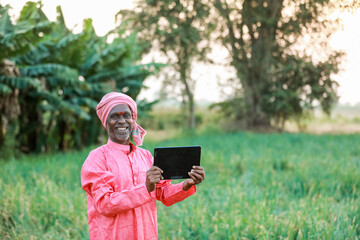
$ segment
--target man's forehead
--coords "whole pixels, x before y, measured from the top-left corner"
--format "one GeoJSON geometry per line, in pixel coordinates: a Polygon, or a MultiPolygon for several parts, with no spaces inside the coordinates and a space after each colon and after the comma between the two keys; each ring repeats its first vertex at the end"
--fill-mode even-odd
{"type": "Polygon", "coordinates": [[[125,104],[119,104],[115,106],[114,106],[110,112],[110,113],[121,112],[130,112],[131,114],[131,110],[129,106],[125,104]]]}

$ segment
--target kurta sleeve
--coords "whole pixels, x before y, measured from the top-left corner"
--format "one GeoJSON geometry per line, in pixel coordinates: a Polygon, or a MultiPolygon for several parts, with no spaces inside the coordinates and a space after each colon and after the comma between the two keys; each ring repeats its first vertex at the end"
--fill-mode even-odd
{"type": "MultiPolygon", "coordinates": [[[[196,192],[196,187],[195,185],[191,187],[188,191],[184,191],[183,188],[183,182],[176,184],[171,184],[171,180],[161,180],[156,186],[155,192],[156,196],[156,199],[160,201],[166,206],[170,206],[174,204],[183,200],[192,195],[196,192]]],[[[153,157],[149,151],[147,151],[147,159],[149,159],[149,164],[152,165],[154,160],[153,157]]]]}
{"type": "Polygon", "coordinates": [[[184,191],[183,188],[183,182],[176,184],[171,184],[171,180],[162,180],[157,184],[156,189],[156,196],[157,200],[161,201],[165,206],[170,206],[174,204],[183,200],[192,195],[196,192],[196,187],[195,185],[191,187],[188,191],[184,191]]]}
{"type": "Polygon", "coordinates": [[[82,188],[94,199],[94,206],[98,212],[106,216],[113,216],[121,212],[130,210],[138,207],[151,201],[153,199],[147,190],[145,183],[137,185],[133,188],[117,192],[115,190],[115,177],[112,172],[106,170],[106,166],[104,154],[100,154],[96,152],[92,151],[84,163],[81,172],[81,180],[82,188]]]}

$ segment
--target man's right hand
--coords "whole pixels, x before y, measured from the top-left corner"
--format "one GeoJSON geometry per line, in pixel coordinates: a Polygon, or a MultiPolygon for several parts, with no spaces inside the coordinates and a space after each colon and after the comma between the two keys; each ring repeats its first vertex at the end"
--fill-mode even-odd
{"type": "Polygon", "coordinates": [[[164,172],[158,167],[154,166],[147,171],[146,180],[146,186],[149,193],[155,190],[157,182],[158,184],[159,182],[159,181],[163,179],[162,175],[160,175],[164,172]]]}

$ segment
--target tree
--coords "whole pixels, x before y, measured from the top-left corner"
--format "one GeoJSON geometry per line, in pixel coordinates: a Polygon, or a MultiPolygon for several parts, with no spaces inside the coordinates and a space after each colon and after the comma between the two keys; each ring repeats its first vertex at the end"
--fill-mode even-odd
{"type": "Polygon", "coordinates": [[[191,78],[192,62],[195,60],[203,60],[210,48],[205,43],[209,36],[210,30],[213,26],[207,19],[210,9],[206,1],[202,0],[181,1],[177,0],[158,1],[150,0],[137,1],[137,5],[134,10],[121,10],[118,15],[118,20],[126,23],[126,29],[130,29],[138,33],[139,38],[147,48],[148,52],[152,47],[164,54],[175,71],[175,76],[171,76],[175,81],[171,81],[174,85],[180,81],[182,86],[182,97],[185,104],[189,129],[195,128],[195,113],[194,94],[195,80],[191,78]]]}
{"type": "Polygon", "coordinates": [[[0,5],[0,129],[0,148],[4,143],[9,122],[17,118],[20,113],[20,108],[18,100],[19,94],[20,91],[30,88],[35,88],[39,86],[39,82],[34,79],[20,76],[20,73],[14,62],[10,60],[10,58],[28,51],[35,45],[41,41],[41,35],[50,31],[51,27],[51,22],[39,22],[32,24],[23,21],[21,24],[13,25],[10,19],[8,12],[10,6],[4,6],[0,5]]]}
{"type": "Polygon", "coordinates": [[[143,86],[143,80],[158,68],[158,64],[148,64],[136,65],[135,62],[139,60],[138,48],[133,36],[122,37],[115,31],[110,31],[105,37],[100,37],[95,34],[91,19],[85,19],[82,33],[75,34],[68,30],[65,24],[61,8],[57,8],[58,17],[56,22],[50,22],[42,11],[40,3],[28,2],[22,10],[15,24],[8,21],[7,8],[0,17],[1,26],[5,28],[0,48],[4,50],[12,61],[17,73],[5,76],[6,71],[2,71],[0,75],[0,103],[6,100],[5,95],[14,92],[21,92],[12,98],[17,104],[19,110],[16,117],[9,119],[9,114],[1,107],[4,106],[14,110],[14,105],[0,104],[0,109],[9,120],[16,124],[18,131],[11,134],[16,135],[17,143],[22,151],[29,152],[64,150],[96,143],[103,132],[102,127],[96,116],[95,107],[97,103],[104,94],[110,91],[120,91],[126,93],[135,99],[143,86]],[[28,36],[24,37],[23,26],[31,26],[28,36]],[[38,30],[34,26],[50,26],[49,28],[38,30]],[[113,42],[108,41],[109,34],[113,36],[113,42]],[[31,34],[35,34],[34,39],[30,38],[31,34]],[[29,48],[25,43],[29,41],[29,48]],[[17,28],[22,31],[16,32],[17,28]],[[6,27],[8,23],[10,27],[6,27]]]}
{"type": "Polygon", "coordinates": [[[238,79],[242,87],[241,91],[243,104],[245,107],[244,111],[236,111],[244,114],[245,123],[248,128],[270,127],[272,118],[278,125],[282,125],[288,119],[293,116],[298,116],[308,109],[312,109],[316,101],[320,102],[323,109],[328,113],[333,103],[337,100],[336,91],[337,84],[333,79],[331,75],[338,72],[342,53],[330,50],[327,44],[327,40],[338,26],[338,21],[328,19],[327,14],[335,9],[345,9],[354,7],[353,3],[338,3],[330,0],[314,1],[308,0],[302,1],[280,0],[248,0],[244,1],[214,0],[213,5],[217,11],[218,28],[217,39],[228,49],[231,60],[231,64],[236,70],[238,79]],[[311,37],[311,46],[304,49],[304,36],[311,37]],[[316,51],[329,54],[319,54],[315,56],[316,51]]]}

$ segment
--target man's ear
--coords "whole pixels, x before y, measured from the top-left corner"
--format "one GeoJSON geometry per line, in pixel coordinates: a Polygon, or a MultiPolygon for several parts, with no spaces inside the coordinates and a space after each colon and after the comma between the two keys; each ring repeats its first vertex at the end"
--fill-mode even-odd
{"type": "Polygon", "coordinates": [[[107,126],[105,128],[108,133],[109,125],[108,120],[107,118],[105,125],[107,126]]]}

